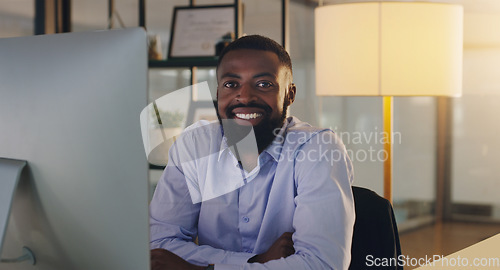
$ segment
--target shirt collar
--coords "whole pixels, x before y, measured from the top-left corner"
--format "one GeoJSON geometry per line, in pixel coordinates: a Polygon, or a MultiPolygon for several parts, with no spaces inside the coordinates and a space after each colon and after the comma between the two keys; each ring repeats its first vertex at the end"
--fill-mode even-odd
{"type": "MultiPolygon", "coordinates": [[[[222,154],[229,149],[228,145],[227,144],[227,138],[223,135],[223,131],[222,134],[222,140],[219,151],[218,157],[218,161],[220,161],[222,154]]],[[[221,128],[222,130],[222,126],[221,124],[221,128]]]]}

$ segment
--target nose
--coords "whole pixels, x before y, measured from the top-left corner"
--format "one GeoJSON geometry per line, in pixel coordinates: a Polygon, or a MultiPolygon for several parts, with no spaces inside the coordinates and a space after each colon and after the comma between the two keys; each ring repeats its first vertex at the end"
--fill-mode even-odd
{"type": "Polygon", "coordinates": [[[256,95],[255,91],[251,85],[247,84],[243,84],[238,91],[236,98],[237,101],[244,104],[248,103],[257,99],[255,93],[256,95]]]}

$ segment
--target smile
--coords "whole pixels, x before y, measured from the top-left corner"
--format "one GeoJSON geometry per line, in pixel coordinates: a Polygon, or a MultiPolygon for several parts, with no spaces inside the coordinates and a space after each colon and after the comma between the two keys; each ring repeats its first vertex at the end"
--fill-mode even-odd
{"type": "Polygon", "coordinates": [[[241,119],[249,120],[251,119],[255,119],[262,116],[262,114],[260,113],[252,113],[248,114],[238,113],[234,115],[237,115],[235,116],[241,119]]]}

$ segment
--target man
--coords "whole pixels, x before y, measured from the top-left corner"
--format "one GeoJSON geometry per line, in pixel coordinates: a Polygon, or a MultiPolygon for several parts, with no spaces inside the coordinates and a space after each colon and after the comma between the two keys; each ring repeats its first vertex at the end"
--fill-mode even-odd
{"type": "Polygon", "coordinates": [[[287,109],[294,101],[296,89],[292,81],[292,67],[289,55],[279,44],[265,37],[255,35],[241,38],[230,44],[221,54],[217,68],[217,114],[220,122],[195,124],[179,137],[169,153],[169,162],[159,182],[151,204],[151,269],[347,269],[350,258],[350,249],[354,219],[354,208],[351,190],[352,176],[351,164],[343,145],[331,130],[315,128],[293,117],[287,118],[287,109]],[[252,147],[252,138],[256,139],[256,147],[252,147]],[[199,245],[193,243],[197,237],[199,245]]]}

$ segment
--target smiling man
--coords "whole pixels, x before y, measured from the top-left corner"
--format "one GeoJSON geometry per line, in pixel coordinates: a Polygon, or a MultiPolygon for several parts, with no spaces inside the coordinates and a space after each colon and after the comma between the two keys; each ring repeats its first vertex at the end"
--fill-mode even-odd
{"type": "Polygon", "coordinates": [[[217,70],[218,89],[217,93],[218,115],[219,119],[235,119],[237,124],[246,125],[252,125],[256,135],[259,153],[263,151],[273,140],[275,136],[274,131],[283,125],[286,117],[288,106],[294,101],[296,89],[292,82],[291,65],[281,64],[278,54],[271,51],[264,51],[252,49],[228,50],[222,57],[217,70]]]}
{"type": "Polygon", "coordinates": [[[351,163],[341,142],[331,130],[312,127],[294,117],[287,117],[288,107],[294,102],[296,91],[292,76],[292,65],[289,55],[279,44],[265,37],[255,35],[241,38],[230,44],[221,54],[217,68],[217,123],[196,123],[180,136],[169,152],[169,162],[159,182],[150,206],[151,240],[151,269],[327,269],[347,269],[349,265],[351,240],[354,221],[354,205],[350,186],[353,179],[351,163]]]}

